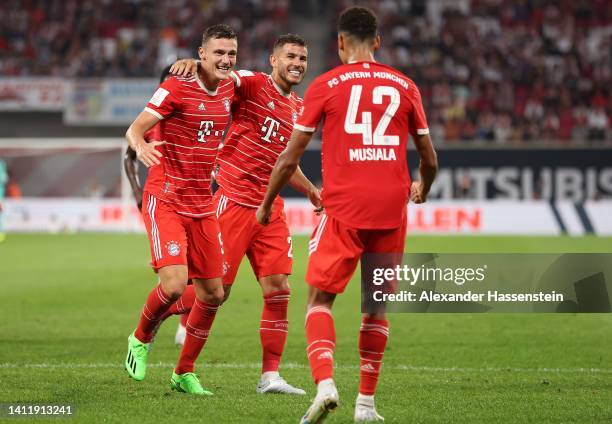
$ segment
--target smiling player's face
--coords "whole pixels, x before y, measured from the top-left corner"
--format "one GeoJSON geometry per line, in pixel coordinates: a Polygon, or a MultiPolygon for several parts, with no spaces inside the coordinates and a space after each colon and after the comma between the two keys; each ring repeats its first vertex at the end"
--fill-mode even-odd
{"type": "Polygon", "coordinates": [[[277,83],[282,86],[286,86],[290,87],[299,84],[303,79],[307,69],[307,59],[308,53],[306,47],[291,43],[287,43],[282,46],[275,49],[270,59],[273,70],[273,75],[280,79],[277,83]]]}
{"type": "Polygon", "coordinates": [[[229,78],[230,74],[236,63],[237,51],[237,39],[217,38],[208,40],[204,45],[200,47],[198,52],[201,60],[202,68],[209,78],[212,78],[220,81],[229,78]]]}

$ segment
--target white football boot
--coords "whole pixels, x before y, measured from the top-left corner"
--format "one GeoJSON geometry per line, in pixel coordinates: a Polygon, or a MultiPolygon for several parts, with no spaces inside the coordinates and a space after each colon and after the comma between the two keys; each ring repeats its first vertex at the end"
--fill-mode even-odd
{"type": "Polygon", "coordinates": [[[330,378],[319,382],[317,389],[317,394],[313,402],[301,419],[300,424],[318,424],[323,422],[326,418],[329,412],[335,410],[339,403],[339,396],[334,381],[330,378]]]}
{"type": "Polygon", "coordinates": [[[359,394],[356,401],[354,420],[357,423],[364,423],[379,422],[384,421],[384,418],[378,414],[375,408],[374,400],[374,396],[370,396],[359,394]]]}
{"type": "Polygon", "coordinates": [[[283,394],[306,395],[305,391],[299,388],[293,386],[288,383],[281,377],[278,372],[264,372],[262,375],[255,391],[260,394],[283,394]]]}
{"type": "Polygon", "coordinates": [[[186,336],[186,327],[185,327],[180,323],[179,322],[178,327],[175,336],[175,344],[178,346],[182,347],[184,344],[186,336]]]}

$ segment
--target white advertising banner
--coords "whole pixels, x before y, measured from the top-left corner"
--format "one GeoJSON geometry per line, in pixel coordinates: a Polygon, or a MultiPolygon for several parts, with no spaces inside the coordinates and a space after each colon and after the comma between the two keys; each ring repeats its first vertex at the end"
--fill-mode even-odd
{"type": "Polygon", "coordinates": [[[594,233],[600,235],[612,235],[612,200],[602,200],[598,201],[587,201],[584,206],[585,211],[589,218],[593,228],[594,233]]]}
{"type": "Polygon", "coordinates": [[[22,199],[6,199],[3,203],[5,228],[7,232],[49,232],[53,233],[62,232],[93,231],[144,231],[144,225],[142,225],[140,215],[135,205],[123,205],[121,199],[85,199],[63,198],[26,198],[22,199]]]}
{"type": "MultiPolygon", "coordinates": [[[[575,215],[577,221],[570,224],[565,213],[560,213],[565,205],[553,205],[544,201],[519,202],[509,201],[461,201],[449,202],[434,201],[421,205],[410,205],[408,209],[408,234],[450,235],[454,234],[495,235],[559,235],[565,232],[572,235],[579,235],[593,231],[598,235],[612,235],[612,201],[587,202],[575,215]],[[581,226],[579,231],[572,230],[572,226],[581,226]]],[[[53,199],[27,198],[17,200],[5,199],[3,217],[8,232],[64,232],[87,231],[145,231],[139,213],[131,201],[125,203],[120,199],[53,199]]],[[[292,234],[311,234],[319,219],[313,212],[313,206],[305,199],[285,199],[286,218],[292,234]]]]}
{"type": "Polygon", "coordinates": [[[80,79],[70,82],[67,97],[67,102],[64,117],[64,123],[71,125],[129,125],[144,108],[155,90],[158,82],[154,79],[80,79]]]}
{"type": "Polygon", "coordinates": [[[0,110],[7,111],[60,111],[64,109],[65,103],[66,85],[65,80],[58,78],[42,77],[38,78],[32,77],[0,77],[0,110]]]}
{"type": "Polygon", "coordinates": [[[408,208],[408,233],[437,234],[487,234],[510,235],[558,235],[562,233],[548,202],[484,201],[446,201],[444,202],[429,202],[419,205],[410,204],[408,208]]]}

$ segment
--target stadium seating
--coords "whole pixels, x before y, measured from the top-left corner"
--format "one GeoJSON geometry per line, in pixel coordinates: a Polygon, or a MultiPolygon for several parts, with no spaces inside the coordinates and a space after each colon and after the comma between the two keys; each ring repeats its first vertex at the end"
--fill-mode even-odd
{"type": "Polygon", "coordinates": [[[249,0],[213,1],[179,0],[170,2],[111,0],[98,2],[67,0],[63,1],[29,2],[13,1],[0,3],[0,75],[41,75],[91,77],[112,77],[157,76],[160,70],[178,57],[193,56],[200,42],[203,28],[218,23],[227,23],[239,33],[240,66],[244,68],[263,68],[267,67],[269,50],[279,32],[287,32],[288,12],[288,0],[261,1],[249,0]]]}
{"type": "MultiPolygon", "coordinates": [[[[377,11],[384,43],[378,58],[404,71],[421,89],[434,140],[452,142],[480,141],[485,143],[504,144],[513,142],[552,141],[564,144],[577,140],[586,140],[595,143],[611,139],[612,101],[611,92],[612,3],[603,0],[572,2],[486,0],[438,1],[359,1],[377,11]]],[[[330,31],[329,66],[337,65],[335,32],[330,31]]],[[[338,11],[355,2],[343,0],[337,3],[338,11]]]]}

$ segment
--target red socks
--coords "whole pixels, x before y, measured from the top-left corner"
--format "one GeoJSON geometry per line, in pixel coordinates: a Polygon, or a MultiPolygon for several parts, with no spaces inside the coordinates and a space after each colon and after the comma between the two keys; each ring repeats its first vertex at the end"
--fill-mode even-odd
{"type": "MultiPolygon", "coordinates": [[[[184,327],[188,326],[187,325],[189,314],[190,313],[181,313],[180,318],[180,324],[184,327]]],[[[189,311],[191,309],[190,307],[189,311]]]]}
{"type": "Polygon", "coordinates": [[[220,305],[205,304],[196,298],[191,311],[189,315],[186,327],[186,336],[184,345],[180,355],[178,363],[175,370],[176,374],[181,374],[194,371],[194,367],[195,361],[206,342],[217,311],[220,305]]]}
{"type": "Polygon", "coordinates": [[[262,373],[270,371],[278,371],[280,360],[283,352],[288,330],[287,312],[290,295],[290,291],[286,290],[280,290],[264,296],[264,304],[260,324],[260,338],[263,351],[262,368],[262,373]]]}
{"type": "Polygon", "coordinates": [[[360,380],[359,393],[363,395],[374,395],[379,375],[383,357],[389,334],[388,321],[369,318],[363,318],[360,330],[359,337],[360,365],[360,380]]]}
{"type": "MultiPolygon", "coordinates": [[[[333,354],[335,346],[335,334],[333,318],[330,310],[323,306],[317,306],[310,309],[306,316],[307,353],[313,378],[317,384],[321,381],[333,377],[333,354]]],[[[360,362],[360,381],[359,394],[371,396],[375,393],[383,357],[389,334],[388,321],[369,318],[363,318],[360,330],[359,340],[360,362]]]]}
{"type": "Polygon", "coordinates": [[[143,308],[138,326],[134,334],[137,339],[144,343],[149,343],[153,338],[157,325],[167,311],[171,306],[173,301],[164,291],[159,283],[150,293],[143,308]]]}
{"type": "Polygon", "coordinates": [[[308,310],[306,317],[307,354],[313,378],[316,383],[322,380],[333,377],[333,355],[336,339],[333,318],[329,308],[322,306],[315,306],[308,310]]]}
{"type": "Polygon", "coordinates": [[[163,321],[172,315],[176,315],[180,314],[181,324],[186,328],[187,318],[190,312],[195,301],[195,289],[193,285],[187,285],[181,297],[177,301],[173,303],[163,316],[161,317],[161,321],[163,321]]]}

